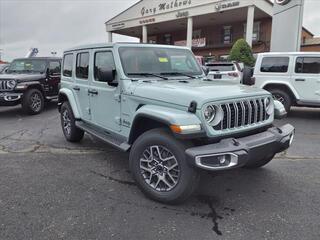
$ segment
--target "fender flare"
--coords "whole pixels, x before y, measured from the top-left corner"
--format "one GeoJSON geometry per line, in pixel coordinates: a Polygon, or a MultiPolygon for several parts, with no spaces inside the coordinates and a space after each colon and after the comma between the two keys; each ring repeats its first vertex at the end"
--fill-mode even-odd
{"type": "Polygon", "coordinates": [[[74,116],[76,119],[80,119],[81,117],[79,110],[76,103],[76,100],[73,93],[70,89],[62,88],[64,89],[60,89],[58,97],[58,108],[60,112],[61,106],[65,100],[66,98],[69,103],[72,109],[74,116]]]}
{"type": "Polygon", "coordinates": [[[144,105],[138,109],[135,113],[133,118],[133,122],[131,126],[129,137],[129,142],[134,138],[136,131],[138,125],[141,119],[146,118],[151,119],[157,122],[167,126],[176,125],[182,126],[189,125],[202,125],[201,121],[195,114],[185,111],[168,107],[159,106],[155,105],[144,105]]]}
{"type": "Polygon", "coordinates": [[[277,85],[282,86],[280,85],[284,86],[289,89],[292,94],[295,98],[296,99],[300,99],[299,96],[298,92],[293,88],[291,84],[286,82],[280,81],[267,81],[269,82],[265,82],[261,87],[263,89],[267,89],[265,88],[269,85],[277,85]]]}

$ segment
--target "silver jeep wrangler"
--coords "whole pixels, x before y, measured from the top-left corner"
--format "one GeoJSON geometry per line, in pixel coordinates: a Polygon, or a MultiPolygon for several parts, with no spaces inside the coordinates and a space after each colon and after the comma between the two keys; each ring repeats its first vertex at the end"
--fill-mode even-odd
{"type": "Polygon", "coordinates": [[[95,136],[123,151],[130,151],[130,169],[137,184],[146,195],[155,200],[166,203],[178,203],[188,198],[196,187],[199,179],[199,169],[218,171],[242,167],[249,168],[259,168],[271,161],[276,154],[287,149],[293,141],[294,129],[290,124],[279,128],[273,126],[274,117],[282,117],[286,113],[282,104],[273,100],[271,95],[265,90],[207,79],[204,69],[200,67],[191,51],[186,48],[156,45],[134,44],[101,44],[73,48],[64,52],[61,89],[59,95],[59,108],[63,133],[68,141],[80,142],[86,132],[95,136]]]}

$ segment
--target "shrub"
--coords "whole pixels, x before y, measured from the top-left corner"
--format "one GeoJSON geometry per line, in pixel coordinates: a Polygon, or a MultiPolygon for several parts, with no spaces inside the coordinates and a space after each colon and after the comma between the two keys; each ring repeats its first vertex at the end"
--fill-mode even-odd
{"type": "Polygon", "coordinates": [[[236,41],[231,50],[229,60],[231,61],[235,61],[244,63],[244,65],[249,66],[254,66],[255,60],[253,56],[252,50],[248,43],[244,39],[240,39],[236,41]]]}

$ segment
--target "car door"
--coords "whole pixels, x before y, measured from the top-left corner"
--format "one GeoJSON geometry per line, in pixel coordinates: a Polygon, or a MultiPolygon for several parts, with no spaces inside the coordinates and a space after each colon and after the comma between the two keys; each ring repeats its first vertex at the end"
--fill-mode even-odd
{"type": "Polygon", "coordinates": [[[294,72],[292,76],[293,77],[292,82],[294,86],[300,97],[300,101],[312,101],[320,102],[320,57],[307,56],[299,57],[301,56],[295,58],[295,68],[294,72]]]}
{"type": "Polygon", "coordinates": [[[61,78],[61,65],[59,60],[51,60],[49,61],[48,72],[47,82],[48,88],[48,95],[51,96],[57,96],[58,94],[59,89],[59,85],[61,78]]]}
{"type": "MultiPolygon", "coordinates": [[[[121,121],[120,116],[120,88],[116,80],[111,83],[102,82],[102,79],[99,79],[99,70],[107,68],[115,70],[115,66],[113,53],[111,49],[102,49],[100,50],[94,50],[93,55],[93,73],[91,76],[92,80],[90,90],[91,93],[90,102],[92,113],[92,121],[98,126],[111,131],[116,132],[121,131],[120,125],[121,121]]],[[[117,79],[117,76],[114,78],[117,79]]]]}
{"type": "Polygon", "coordinates": [[[81,119],[85,121],[91,121],[90,106],[90,100],[88,95],[89,85],[89,80],[83,77],[76,76],[76,69],[79,73],[80,64],[81,62],[83,69],[86,65],[88,71],[88,61],[86,61],[86,54],[80,62],[81,58],[80,53],[68,53],[64,55],[63,62],[62,76],[63,80],[63,84],[72,91],[74,96],[75,96],[77,107],[80,113],[81,119]]]}

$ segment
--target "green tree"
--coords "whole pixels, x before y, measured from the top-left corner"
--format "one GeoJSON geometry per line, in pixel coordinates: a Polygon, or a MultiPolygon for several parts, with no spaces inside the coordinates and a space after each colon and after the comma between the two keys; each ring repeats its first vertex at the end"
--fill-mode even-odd
{"type": "Polygon", "coordinates": [[[255,60],[253,56],[252,50],[248,43],[244,39],[240,39],[236,41],[231,50],[229,58],[230,61],[235,61],[244,63],[244,65],[249,66],[254,66],[255,60]]]}

